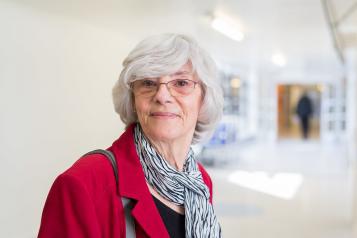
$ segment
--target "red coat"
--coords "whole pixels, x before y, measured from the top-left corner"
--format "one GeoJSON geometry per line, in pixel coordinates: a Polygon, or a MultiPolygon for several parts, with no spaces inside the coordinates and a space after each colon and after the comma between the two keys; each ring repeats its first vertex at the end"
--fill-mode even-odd
{"type": "MultiPolygon", "coordinates": [[[[125,237],[125,225],[124,210],[120,199],[117,194],[118,191],[121,196],[127,197],[133,200],[135,205],[132,210],[132,215],[135,221],[137,237],[142,238],[148,237],[161,238],[169,237],[168,233],[162,220],[147,186],[143,171],[135,148],[133,133],[134,125],[131,125],[109,149],[114,153],[116,158],[118,167],[119,187],[117,188],[110,162],[102,155],[96,154],[83,157],[76,162],[66,171],[57,177],[50,190],[43,210],[40,228],[38,238],[54,238],[58,237],[62,238],[69,237],[80,238],[125,237]]],[[[204,181],[208,187],[211,195],[210,202],[212,202],[212,183],[209,176],[200,163],[199,168],[202,174],[204,181]]]]}

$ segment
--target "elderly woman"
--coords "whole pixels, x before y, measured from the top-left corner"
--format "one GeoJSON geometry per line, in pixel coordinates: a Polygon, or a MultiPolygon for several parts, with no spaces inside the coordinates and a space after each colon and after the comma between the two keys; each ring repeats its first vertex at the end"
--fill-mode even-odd
{"type": "Polygon", "coordinates": [[[123,237],[127,236],[163,238],[168,237],[221,237],[221,230],[212,206],[212,182],[204,168],[195,160],[191,145],[209,138],[222,113],[223,99],[221,91],[216,79],[215,64],[206,52],[193,40],[187,36],[174,34],[164,34],[148,38],[138,44],[122,63],[124,67],[113,89],[113,98],[115,109],[128,129],[108,149],[115,157],[115,169],[118,174],[116,183],[110,163],[102,154],[92,153],[84,156],[56,179],[50,191],[43,211],[39,237],[123,237]],[[128,235],[129,224],[126,218],[124,206],[121,197],[131,200],[132,208],[129,215],[133,220],[135,234],[128,235]]]}

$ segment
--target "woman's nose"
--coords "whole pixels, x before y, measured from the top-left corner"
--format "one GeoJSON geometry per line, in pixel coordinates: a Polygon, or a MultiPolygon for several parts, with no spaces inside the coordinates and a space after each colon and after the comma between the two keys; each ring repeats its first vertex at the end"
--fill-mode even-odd
{"type": "Polygon", "coordinates": [[[160,79],[157,88],[156,94],[155,94],[154,98],[161,103],[169,102],[172,100],[172,96],[168,87],[166,83],[167,82],[170,80],[170,77],[163,77],[161,78],[160,79]]]}

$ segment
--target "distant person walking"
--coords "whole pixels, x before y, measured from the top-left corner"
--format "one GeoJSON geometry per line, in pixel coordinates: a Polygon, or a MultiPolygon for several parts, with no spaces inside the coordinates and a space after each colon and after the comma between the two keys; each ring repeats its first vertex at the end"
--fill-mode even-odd
{"type": "Polygon", "coordinates": [[[300,120],[300,126],[302,134],[304,139],[306,139],[309,137],[310,125],[310,117],[311,117],[313,113],[312,102],[310,98],[308,96],[306,92],[305,91],[297,103],[296,112],[300,120]]]}

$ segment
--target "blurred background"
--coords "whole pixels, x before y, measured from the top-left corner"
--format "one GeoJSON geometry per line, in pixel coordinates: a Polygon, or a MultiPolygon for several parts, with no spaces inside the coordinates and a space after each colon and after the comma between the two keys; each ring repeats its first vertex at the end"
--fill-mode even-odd
{"type": "Polygon", "coordinates": [[[150,35],[166,32],[184,33],[192,36],[211,53],[219,68],[219,76],[225,97],[224,115],[213,137],[208,143],[195,146],[198,158],[208,169],[214,183],[214,203],[225,237],[266,238],[357,238],[357,104],[357,0],[146,0],[64,0],[60,1],[30,0],[0,0],[0,187],[0,237],[36,237],[42,210],[48,191],[55,177],[85,153],[96,148],[107,148],[122,132],[125,126],[114,112],[111,99],[111,89],[121,70],[121,61],[139,41],[150,35]]]}

